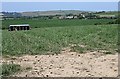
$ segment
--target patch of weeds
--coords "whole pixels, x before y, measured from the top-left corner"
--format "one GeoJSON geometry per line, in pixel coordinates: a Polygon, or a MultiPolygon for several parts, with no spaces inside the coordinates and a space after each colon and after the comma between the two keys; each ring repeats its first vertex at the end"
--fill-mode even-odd
{"type": "Polygon", "coordinates": [[[33,68],[31,67],[26,67],[26,70],[31,70],[33,68]]]}
{"type": "Polygon", "coordinates": [[[56,55],[60,54],[60,51],[56,51],[54,52],[56,55]]]}
{"type": "Polygon", "coordinates": [[[3,58],[10,58],[10,56],[8,55],[3,55],[3,58]]]}
{"type": "Polygon", "coordinates": [[[11,60],[16,60],[18,58],[12,57],[11,60]]]}
{"type": "Polygon", "coordinates": [[[21,70],[21,66],[16,64],[2,64],[2,76],[8,76],[13,74],[21,70]]]}
{"type": "Polygon", "coordinates": [[[107,54],[111,54],[113,53],[109,51],[107,51],[103,53],[107,54]]]}
{"type": "Polygon", "coordinates": [[[71,48],[71,52],[74,52],[85,53],[85,48],[81,47],[77,45],[76,46],[72,46],[71,48]]]}

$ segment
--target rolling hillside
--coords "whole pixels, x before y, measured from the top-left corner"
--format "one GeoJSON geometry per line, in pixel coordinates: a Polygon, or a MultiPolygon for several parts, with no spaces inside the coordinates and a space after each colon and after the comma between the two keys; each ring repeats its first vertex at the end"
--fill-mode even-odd
{"type": "Polygon", "coordinates": [[[23,12],[21,13],[23,17],[24,16],[49,16],[60,15],[73,14],[79,14],[83,11],[75,10],[56,10],[54,11],[41,11],[27,12],[23,12]]]}

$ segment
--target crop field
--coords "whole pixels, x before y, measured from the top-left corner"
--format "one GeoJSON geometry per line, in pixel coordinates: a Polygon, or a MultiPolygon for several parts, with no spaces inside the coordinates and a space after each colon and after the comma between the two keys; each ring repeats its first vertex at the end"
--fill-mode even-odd
{"type": "Polygon", "coordinates": [[[92,77],[105,76],[109,77],[113,76],[117,76],[118,70],[118,62],[117,64],[118,58],[117,59],[118,55],[117,56],[118,48],[117,44],[118,42],[118,25],[116,24],[109,24],[109,22],[113,22],[116,20],[114,19],[93,19],[79,20],[77,19],[71,20],[24,20],[17,19],[19,20],[4,20],[2,23],[2,52],[3,58],[2,75],[4,76],[8,76],[29,77],[57,77],[61,76],[66,77],[66,76],[71,77],[87,77],[91,76],[92,77]],[[19,31],[8,31],[7,27],[11,24],[27,24],[25,23],[30,24],[31,28],[31,30],[19,31]],[[106,72],[109,71],[111,72],[106,72]]]}
{"type": "Polygon", "coordinates": [[[101,13],[97,13],[96,15],[114,15],[118,16],[118,12],[116,11],[112,11],[114,12],[107,12],[103,13],[105,12],[101,13]]]}
{"type": "Polygon", "coordinates": [[[30,24],[31,28],[35,28],[48,27],[62,27],[69,26],[67,27],[74,26],[78,26],[85,25],[83,26],[88,25],[94,25],[96,23],[106,24],[106,23],[115,21],[115,19],[70,19],[72,20],[67,19],[63,20],[53,19],[52,20],[46,19],[48,20],[42,19],[35,19],[37,20],[33,19],[19,19],[17,20],[6,20],[2,21],[2,27],[3,29],[7,29],[10,24],[30,24]]]}
{"type": "MultiPolygon", "coordinates": [[[[62,49],[62,48],[69,47],[71,48],[71,51],[80,52],[78,53],[83,53],[87,51],[101,50],[105,50],[106,52],[104,53],[115,53],[117,48],[117,25],[113,24],[114,25],[107,24],[103,24],[112,21],[111,19],[109,20],[105,20],[100,19],[100,20],[94,19],[92,20],[55,20],[50,20],[42,21],[38,22],[38,20],[26,20],[25,22],[30,24],[32,29],[28,31],[12,31],[3,30],[2,33],[3,38],[2,45],[3,46],[2,49],[3,55],[14,55],[33,54],[52,54],[54,53],[58,54],[62,49]],[[98,22],[104,23],[101,25],[94,25],[94,23],[100,23],[98,22]],[[80,47],[81,45],[85,47],[80,47]],[[35,28],[36,27],[38,28],[35,28]],[[44,27],[46,28],[43,28],[44,27]]],[[[5,20],[7,21],[3,21],[3,27],[7,26],[10,24],[17,24],[23,23],[23,20],[5,20]]]]}

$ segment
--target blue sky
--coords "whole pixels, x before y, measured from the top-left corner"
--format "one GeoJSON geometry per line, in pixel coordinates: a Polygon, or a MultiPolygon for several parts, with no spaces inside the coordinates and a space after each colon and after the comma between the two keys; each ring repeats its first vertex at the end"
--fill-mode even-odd
{"type": "Polygon", "coordinates": [[[41,11],[56,10],[76,10],[91,11],[117,11],[118,9],[118,3],[116,2],[3,2],[2,5],[2,11],[13,12],[17,12],[32,11],[41,11]]]}

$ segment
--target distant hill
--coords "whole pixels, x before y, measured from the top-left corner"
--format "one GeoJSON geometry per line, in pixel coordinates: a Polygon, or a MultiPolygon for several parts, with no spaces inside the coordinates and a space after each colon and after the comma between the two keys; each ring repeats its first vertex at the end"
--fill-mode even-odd
{"type": "Polygon", "coordinates": [[[0,12],[0,14],[4,16],[5,17],[21,17],[22,16],[21,13],[13,12],[0,12]]]}
{"type": "Polygon", "coordinates": [[[61,15],[72,14],[76,15],[82,13],[84,11],[74,10],[57,10],[53,11],[42,11],[28,12],[23,12],[21,13],[23,17],[24,16],[48,16],[61,15]]]}
{"type": "Polygon", "coordinates": [[[38,11],[24,12],[0,12],[0,16],[9,17],[22,17],[23,16],[28,17],[26,16],[30,17],[41,16],[49,16],[62,15],[66,15],[70,14],[77,15],[82,13],[85,14],[92,13],[96,15],[118,15],[118,12],[116,11],[109,11],[107,12],[103,11],[97,12],[87,11],[73,10],[54,10],[50,11],[38,11]]]}
{"type": "Polygon", "coordinates": [[[96,15],[114,15],[118,16],[118,11],[110,11],[104,12],[105,11],[101,12],[97,12],[96,15]]]}

